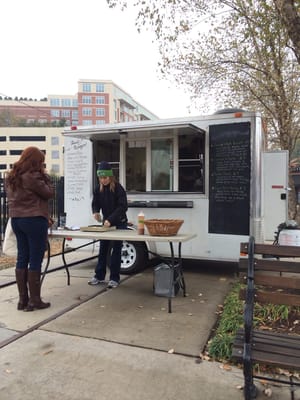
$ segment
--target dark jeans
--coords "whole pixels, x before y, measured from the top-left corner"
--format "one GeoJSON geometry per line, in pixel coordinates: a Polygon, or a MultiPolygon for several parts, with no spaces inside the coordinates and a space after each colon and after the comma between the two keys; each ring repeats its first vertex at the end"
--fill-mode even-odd
{"type": "MultiPolygon", "coordinates": [[[[107,261],[110,249],[112,249],[109,268],[110,268],[110,278],[108,279],[118,282],[120,281],[121,254],[123,241],[119,241],[101,240],[97,265],[95,269],[95,276],[100,280],[105,280],[106,273],[107,261]]],[[[117,226],[117,229],[127,229],[127,224],[123,225],[117,226]]]]}
{"type": "Polygon", "coordinates": [[[12,228],[15,233],[17,241],[17,250],[18,250],[16,266],[17,269],[26,269],[29,263],[29,270],[39,271],[41,270],[41,266],[45,251],[48,232],[48,221],[45,217],[39,217],[21,217],[19,218],[15,217],[11,219],[12,228]]]}

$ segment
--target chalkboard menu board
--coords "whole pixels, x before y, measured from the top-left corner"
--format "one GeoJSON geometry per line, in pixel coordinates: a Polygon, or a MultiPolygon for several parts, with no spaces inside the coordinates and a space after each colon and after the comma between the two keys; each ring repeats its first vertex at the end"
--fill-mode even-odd
{"type": "Polygon", "coordinates": [[[222,125],[212,125],[209,129],[209,233],[244,235],[249,235],[250,197],[250,123],[234,123],[222,125]]]}

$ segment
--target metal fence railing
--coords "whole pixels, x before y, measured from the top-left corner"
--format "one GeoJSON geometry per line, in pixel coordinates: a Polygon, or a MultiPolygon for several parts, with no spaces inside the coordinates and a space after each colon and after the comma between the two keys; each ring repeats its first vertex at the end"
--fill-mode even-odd
{"type": "MultiPolygon", "coordinates": [[[[64,177],[51,176],[52,182],[55,188],[55,195],[53,199],[49,202],[50,212],[51,217],[57,222],[59,221],[59,216],[64,213],[64,177]]],[[[0,245],[3,239],[6,226],[8,218],[8,209],[7,198],[4,185],[4,175],[0,172],[0,245]]]]}

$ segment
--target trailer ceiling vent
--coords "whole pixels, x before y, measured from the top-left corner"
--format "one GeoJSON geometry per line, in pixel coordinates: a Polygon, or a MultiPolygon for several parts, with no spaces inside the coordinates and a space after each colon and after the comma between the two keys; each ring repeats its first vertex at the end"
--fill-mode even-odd
{"type": "Polygon", "coordinates": [[[218,110],[212,115],[229,114],[234,114],[234,118],[235,117],[237,118],[242,117],[243,113],[247,111],[241,108],[225,108],[223,109],[218,110]]]}

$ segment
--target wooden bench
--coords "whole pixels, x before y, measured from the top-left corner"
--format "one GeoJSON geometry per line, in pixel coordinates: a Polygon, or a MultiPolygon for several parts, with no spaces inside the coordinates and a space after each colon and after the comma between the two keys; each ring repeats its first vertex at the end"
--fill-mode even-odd
{"type": "Polygon", "coordinates": [[[284,368],[290,370],[300,370],[300,336],[295,334],[281,333],[263,330],[258,330],[253,328],[254,305],[256,302],[264,304],[271,303],[292,306],[300,306],[300,247],[265,244],[255,244],[254,238],[250,236],[249,243],[241,243],[241,254],[248,254],[248,258],[241,258],[239,264],[240,279],[247,285],[245,289],[241,289],[240,298],[245,300],[244,317],[244,327],[237,332],[232,349],[232,359],[243,363],[244,383],[244,399],[249,400],[257,397],[257,389],[254,383],[254,378],[268,380],[290,385],[293,400],[295,386],[300,386],[299,382],[295,382],[292,377],[288,379],[282,379],[255,375],[253,369],[254,364],[257,363],[284,368]]]}

